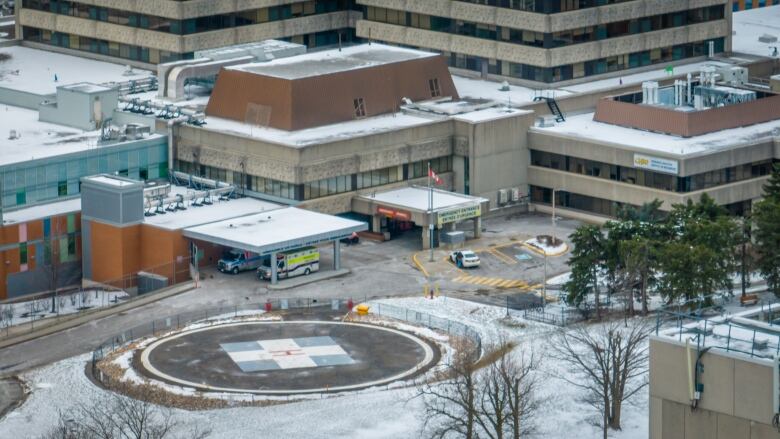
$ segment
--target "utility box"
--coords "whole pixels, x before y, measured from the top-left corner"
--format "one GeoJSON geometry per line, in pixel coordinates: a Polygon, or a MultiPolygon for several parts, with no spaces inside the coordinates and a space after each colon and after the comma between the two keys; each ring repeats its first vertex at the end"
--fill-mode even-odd
{"type": "Polygon", "coordinates": [[[780,93],[780,73],[779,75],[775,75],[770,77],[770,87],[771,91],[776,93],[780,93]]]}
{"type": "Polygon", "coordinates": [[[103,122],[111,118],[118,104],[119,91],[117,87],[109,87],[88,83],[78,83],[57,87],[56,100],[42,102],[38,108],[40,121],[63,125],[88,131],[99,129],[103,122]]]}

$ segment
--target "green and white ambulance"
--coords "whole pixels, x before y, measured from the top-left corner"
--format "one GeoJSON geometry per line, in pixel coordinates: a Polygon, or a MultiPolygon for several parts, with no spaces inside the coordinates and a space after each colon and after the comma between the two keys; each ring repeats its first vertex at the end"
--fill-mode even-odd
{"type": "MultiPolygon", "coordinates": [[[[277,276],[279,279],[311,274],[319,270],[320,253],[316,247],[305,247],[303,248],[277,253],[276,257],[277,271],[277,276]]],[[[266,280],[271,280],[271,274],[270,259],[265,261],[257,270],[258,278],[266,280]]]]}

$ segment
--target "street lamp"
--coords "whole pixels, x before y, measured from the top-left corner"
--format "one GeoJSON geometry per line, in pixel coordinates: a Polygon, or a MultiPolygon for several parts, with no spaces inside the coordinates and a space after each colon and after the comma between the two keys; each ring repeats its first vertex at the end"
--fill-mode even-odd
{"type": "Polygon", "coordinates": [[[552,219],[551,217],[552,223],[552,245],[555,246],[557,242],[556,233],[556,224],[555,207],[556,203],[555,194],[557,190],[558,189],[554,188],[552,190],[552,219]]]}

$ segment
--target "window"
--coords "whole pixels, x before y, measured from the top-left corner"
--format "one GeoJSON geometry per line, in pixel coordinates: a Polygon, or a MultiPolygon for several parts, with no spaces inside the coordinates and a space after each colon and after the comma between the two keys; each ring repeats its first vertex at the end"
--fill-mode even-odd
{"type": "Polygon", "coordinates": [[[362,118],[366,116],[365,106],[363,98],[358,98],[353,101],[354,105],[355,117],[358,118],[362,118]]]}
{"type": "Polygon", "coordinates": [[[67,181],[59,181],[58,184],[58,196],[65,196],[68,194],[67,187],[67,181]]]}
{"type": "Polygon", "coordinates": [[[441,96],[441,93],[439,85],[438,78],[434,78],[429,80],[429,86],[432,98],[433,97],[437,97],[441,96]]]}
{"type": "Polygon", "coordinates": [[[19,245],[19,258],[20,264],[27,264],[28,262],[28,252],[27,245],[26,243],[22,243],[20,244],[19,245]]]}

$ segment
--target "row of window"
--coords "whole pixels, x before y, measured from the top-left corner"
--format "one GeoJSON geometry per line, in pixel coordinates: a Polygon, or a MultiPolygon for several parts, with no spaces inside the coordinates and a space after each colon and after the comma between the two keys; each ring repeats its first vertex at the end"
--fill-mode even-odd
{"type": "Polygon", "coordinates": [[[467,22],[443,17],[431,16],[384,8],[366,7],[365,15],[368,20],[400,25],[497,41],[502,41],[551,49],[576,44],[690,25],[723,19],[725,15],[725,9],[723,5],[712,6],[627,20],[551,33],[544,33],[486,24],[467,22]]]}
{"type": "MultiPolygon", "coordinates": [[[[77,237],[78,233],[74,232],[52,239],[46,239],[45,242],[39,244],[38,248],[42,248],[43,252],[43,256],[42,265],[47,266],[52,265],[52,256],[56,254],[57,263],[60,264],[74,261],[79,259],[77,252],[77,237]]],[[[19,243],[19,264],[28,264],[30,259],[28,249],[31,244],[27,242],[19,243]]]]}
{"type": "Polygon", "coordinates": [[[164,63],[186,59],[192,59],[194,56],[193,52],[181,53],[152,49],[146,47],[131,45],[110,41],[41,29],[24,26],[23,35],[24,40],[65,48],[148,63],[164,63]]]}
{"type": "Polygon", "coordinates": [[[706,189],[726,184],[750,179],[771,174],[773,160],[767,160],[725,168],[685,177],[680,177],[646,170],[627,167],[553,153],[531,150],[531,165],[554,169],[616,181],[673,192],[682,193],[706,189]]]}
{"type": "MultiPolygon", "coordinates": [[[[111,41],[92,38],[30,27],[23,27],[23,36],[25,40],[71,49],[137,61],[155,64],[164,63],[186,59],[192,59],[194,56],[193,52],[180,53],[164,51],[141,46],[130,45],[111,41]]],[[[342,43],[349,43],[356,40],[354,29],[342,29],[295,36],[288,38],[280,38],[283,40],[305,45],[310,48],[332,46],[338,44],[340,38],[342,43]]]]}
{"type": "Polygon", "coordinates": [[[228,14],[213,15],[180,20],[103,7],[65,0],[25,0],[23,7],[87,19],[107,22],[127,26],[180,35],[184,35],[263,23],[343,10],[354,9],[354,0],[313,0],[249,10],[228,14]]]}
{"type": "Polygon", "coordinates": [[[545,13],[557,13],[589,8],[593,7],[626,2],[631,0],[457,0],[465,2],[507,8],[532,12],[545,13]]]}
{"type": "MultiPolygon", "coordinates": [[[[610,200],[557,190],[555,193],[555,204],[559,207],[587,212],[605,216],[613,217],[617,216],[618,210],[622,207],[630,206],[630,204],[618,202],[610,200]]],[[[531,201],[540,204],[551,204],[553,191],[549,188],[530,185],[530,191],[531,201]]],[[[731,215],[738,216],[748,215],[752,209],[752,204],[751,199],[739,202],[728,204],[723,206],[731,215]]]]}
{"type": "Polygon", "coordinates": [[[452,171],[452,156],[442,157],[348,175],[328,178],[296,185],[292,183],[250,175],[246,175],[243,180],[240,172],[203,165],[197,165],[191,162],[177,161],[176,166],[179,171],[225,182],[244,187],[248,190],[284,199],[301,201],[314,199],[393,183],[410,179],[423,177],[427,175],[427,167],[429,162],[433,171],[437,173],[443,173],[452,171]]]}
{"type": "Polygon", "coordinates": [[[136,179],[145,180],[149,179],[166,178],[168,169],[166,143],[145,146],[111,146],[103,148],[97,152],[84,153],[68,159],[55,162],[40,160],[0,167],[0,194],[3,207],[10,207],[47,201],[80,193],[80,178],[85,176],[106,173],[114,173],[136,179]]]}
{"type": "Polygon", "coordinates": [[[534,81],[550,83],[617,71],[707,55],[709,50],[709,43],[712,42],[714,54],[724,52],[724,38],[718,38],[713,40],[708,40],[620,55],[572,64],[547,68],[492,59],[488,59],[456,53],[444,53],[448,56],[450,66],[479,72],[519,78],[534,81]]]}

